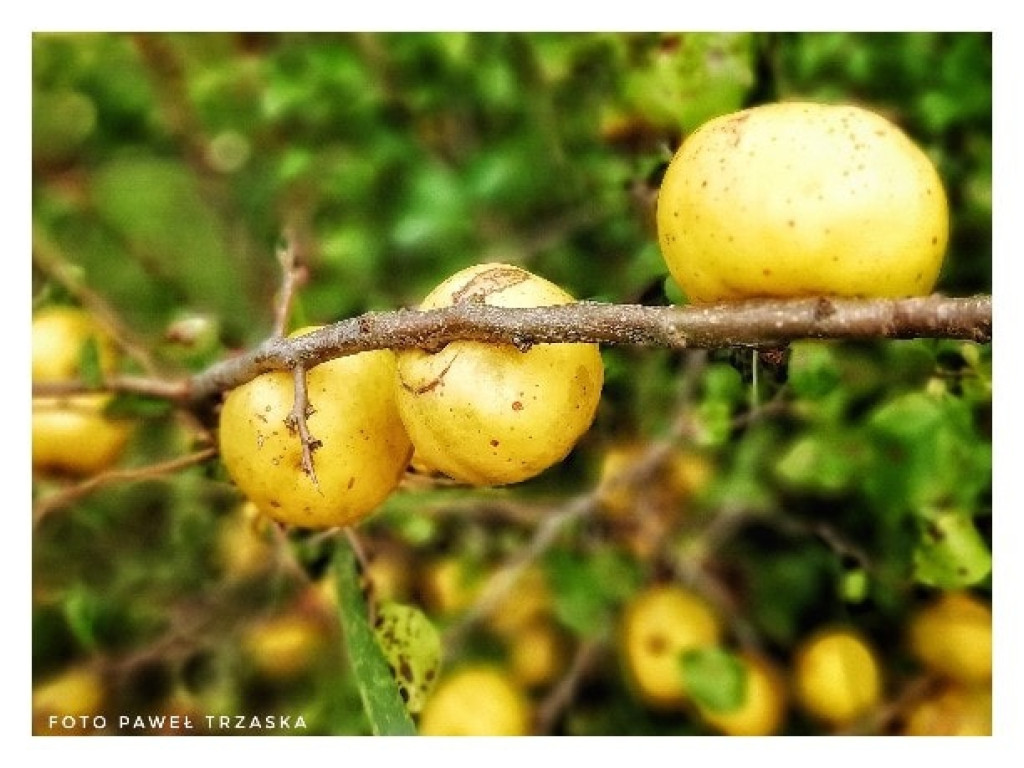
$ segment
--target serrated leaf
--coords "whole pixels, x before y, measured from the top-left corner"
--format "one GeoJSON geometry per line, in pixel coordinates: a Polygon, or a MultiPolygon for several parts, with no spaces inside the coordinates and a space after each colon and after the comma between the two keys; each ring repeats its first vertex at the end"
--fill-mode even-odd
{"type": "Polygon", "coordinates": [[[924,524],[920,540],[914,552],[915,576],[919,582],[942,589],[953,589],[974,585],[991,573],[992,561],[991,552],[969,516],[958,512],[946,512],[938,515],[924,524]]]}
{"type": "Polygon", "coordinates": [[[680,662],[684,684],[687,692],[698,705],[716,713],[725,713],[734,711],[744,704],[747,687],[747,672],[742,662],[734,653],[719,647],[692,648],[682,654],[680,662]]]}
{"type": "Polygon", "coordinates": [[[382,651],[368,622],[366,604],[361,590],[356,559],[350,547],[344,546],[336,552],[334,566],[338,592],[339,612],[349,658],[368,720],[375,735],[415,735],[416,731],[382,651]]]}

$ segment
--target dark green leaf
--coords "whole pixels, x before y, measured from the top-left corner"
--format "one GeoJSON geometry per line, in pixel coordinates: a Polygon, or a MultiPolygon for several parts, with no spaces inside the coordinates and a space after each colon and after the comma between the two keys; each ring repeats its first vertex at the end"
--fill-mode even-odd
{"type": "Polygon", "coordinates": [[[375,735],[415,735],[416,731],[382,651],[367,620],[367,608],[361,589],[356,557],[349,546],[342,546],[336,552],[334,566],[338,589],[340,617],[352,670],[356,678],[366,715],[375,735]]]}

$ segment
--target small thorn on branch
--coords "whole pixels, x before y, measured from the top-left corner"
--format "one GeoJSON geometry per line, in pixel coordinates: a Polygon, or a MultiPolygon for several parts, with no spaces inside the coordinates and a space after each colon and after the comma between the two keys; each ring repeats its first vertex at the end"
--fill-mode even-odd
{"type": "Polygon", "coordinates": [[[286,425],[291,432],[298,434],[302,447],[302,455],[301,464],[303,471],[310,479],[315,487],[319,490],[312,454],[317,449],[322,446],[322,441],[312,436],[309,430],[307,420],[314,412],[308,401],[308,394],[305,365],[297,364],[293,369],[294,391],[293,408],[285,420],[286,425]]]}

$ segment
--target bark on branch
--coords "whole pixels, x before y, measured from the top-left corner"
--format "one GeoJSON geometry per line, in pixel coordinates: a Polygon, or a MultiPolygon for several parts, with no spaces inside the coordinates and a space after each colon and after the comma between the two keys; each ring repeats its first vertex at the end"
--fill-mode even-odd
{"type": "Polygon", "coordinates": [[[535,344],[585,342],[613,345],[651,346],[678,349],[778,346],[799,339],[952,338],[984,343],[992,340],[992,296],[961,298],[932,296],[906,299],[835,299],[757,300],[702,306],[660,307],[587,303],[516,309],[469,303],[430,311],[401,310],[366,314],[335,323],[298,338],[271,338],[249,352],[218,363],[193,378],[188,385],[188,400],[202,400],[245,383],[263,372],[313,366],[338,357],[375,349],[439,349],[449,342],[464,340],[511,344],[524,350],[535,344]]]}

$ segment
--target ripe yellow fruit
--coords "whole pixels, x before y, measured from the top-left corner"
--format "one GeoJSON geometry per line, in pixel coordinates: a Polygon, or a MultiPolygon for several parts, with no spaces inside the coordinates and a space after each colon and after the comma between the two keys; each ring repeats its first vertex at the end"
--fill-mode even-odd
{"type": "Polygon", "coordinates": [[[310,528],[354,525],[375,510],[396,487],[407,466],[412,449],[394,404],[394,358],[391,352],[380,350],[360,353],[326,362],[307,371],[308,400],[313,411],[306,421],[312,436],[322,442],[313,455],[317,484],[303,470],[301,440],[285,423],[293,407],[294,391],[292,373],[282,371],[267,372],[228,393],[220,415],[219,447],[226,469],[243,493],[266,515],[280,522],[310,528]]]}
{"type": "Polygon", "coordinates": [[[537,619],[519,628],[506,639],[508,654],[509,669],[514,679],[527,689],[533,689],[549,685],[557,680],[565,672],[568,661],[568,656],[565,638],[551,620],[537,619]]]}
{"type": "Polygon", "coordinates": [[[781,674],[771,663],[764,659],[745,654],[739,658],[746,671],[746,687],[743,701],[737,709],[726,712],[719,712],[703,707],[698,707],[704,720],[722,734],[737,736],[766,736],[776,734],[784,723],[786,712],[786,688],[781,674]]]}
{"type": "Polygon", "coordinates": [[[106,687],[99,673],[92,668],[81,666],[71,668],[33,687],[32,698],[33,733],[37,735],[64,734],[68,735],[88,733],[92,729],[92,718],[102,715],[106,700],[106,687]],[[55,723],[51,723],[51,717],[59,718],[55,723]]]}
{"type": "Polygon", "coordinates": [[[450,617],[467,609],[477,598],[483,585],[482,574],[476,571],[464,560],[455,556],[442,556],[425,562],[418,576],[418,586],[424,603],[429,612],[440,617],[450,617]]]}
{"type": "Polygon", "coordinates": [[[966,687],[954,685],[945,688],[917,703],[908,714],[901,731],[903,735],[918,736],[987,736],[992,734],[992,695],[990,687],[966,687]]]}
{"type": "MultiPolygon", "coordinates": [[[[131,422],[106,416],[104,410],[111,400],[110,394],[91,393],[81,395],[32,398],[32,460],[34,469],[83,475],[96,474],[118,461],[132,433],[131,422]]],[[[95,343],[101,373],[108,374],[117,366],[117,353],[110,338],[86,312],[72,307],[54,306],[41,310],[32,319],[32,379],[34,384],[57,383],[80,380],[80,361],[84,346],[91,338],[95,343]]]]}
{"type": "Polygon", "coordinates": [[[254,503],[246,501],[221,521],[217,535],[215,556],[225,578],[229,580],[244,580],[266,573],[274,563],[274,547],[271,535],[273,522],[259,511],[254,503]]]}
{"type": "Polygon", "coordinates": [[[876,652],[866,639],[853,631],[838,629],[830,629],[816,634],[798,648],[794,668],[794,686],[799,705],[810,715],[834,726],[847,725],[869,712],[879,703],[882,692],[882,674],[876,652]]]}
{"type": "Polygon", "coordinates": [[[930,293],[938,276],[949,237],[949,206],[937,169],[923,151],[896,126],[880,115],[856,106],[793,102],[763,105],[713,119],[689,136],[675,154],[660,187],[657,216],[660,245],[671,274],[694,303],[761,297],[793,297],[823,295],[858,297],[896,297],[930,293]]]}
{"type": "Polygon", "coordinates": [[[992,678],[992,616],[990,607],[966,592],[948,592],[920,611],[912,618],[908,629],[909,643],[912,652],[926,667],[940,675],[961,683],[982,683],[992,678]]]}
{"type": "MultiPolygon", "coordinates": [[[[597,344],[539,344],[524,352],[513,346],[464,341],[451,343],[435,353],[414,349],[398,353],[398,403],[402,418],[421,462],[457,480],[474,485],[502,485],[530,479],[564,458],[590,426],[595,415],[603,383],[603,365],[597,344]]],[[[502,264],[483,264],[458,272],[434,289],[420,305],[425,310],[472,302],[505,307],[557,306],[573,302],[573,298],[559,287],[520,268],[502,264]]]]}
{"type": "Polygon", "coordinates": [[[241,638],[241,650],[247,662],[260,674],[269,679],[287,681],[308,672],[318,664],[329,645],[331,628],[325,615],[297,608],[284,613],[269,617],[247,627],[241,638]]]}
{"type": "Polygon", "coordinates": [[[619,642],[628,679],[641,699],[654,709],[676,709],[688,700],[683,678],[682,657],[686,650],[717,645],[721,636],[721,625],[711,607],[698,595],[677,585],[655,585],[637,594],[626,607],[620,630],[619,642]]]}
{"type": "Polygon", "coordinates": [[[553,599],[544,570],[532,565],[521,572],[512,587],[486,619],[487,627],[498,636],[509,637],[534,622],[549,617],[553,609],[553,599]]]}
{"type": "Polygon", "coordinates": [[[530,731],[531,709],[525,693],[504,671],[491,666],[473,665],[452,672],[442,678],[426,702],[420,715],[418,731],[421,735],[448,736],[514,736],[527,735],[530,731]]]}

